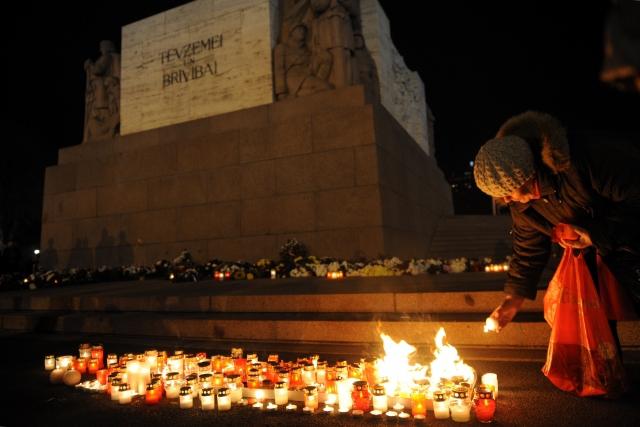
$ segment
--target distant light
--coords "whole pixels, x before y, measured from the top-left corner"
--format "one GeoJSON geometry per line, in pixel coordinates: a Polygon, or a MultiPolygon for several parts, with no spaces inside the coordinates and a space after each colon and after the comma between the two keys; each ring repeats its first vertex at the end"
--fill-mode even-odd
{"type": "Polygon", "coordinates": [[[472,160],[473,161],[469,161],[469,166],[472,167],[474,166],[474,161],[472,160]]]}
{"type": "Polygon", "coordinates": [[[39,249],[35,249],[34,252],[35,255],[39,255],[40,254],[40,250],[39,249]]]}

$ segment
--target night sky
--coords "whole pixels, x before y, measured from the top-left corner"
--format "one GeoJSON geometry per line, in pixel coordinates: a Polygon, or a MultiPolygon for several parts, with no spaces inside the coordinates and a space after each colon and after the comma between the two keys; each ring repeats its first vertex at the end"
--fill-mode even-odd
{"type": "MultiPolygon", "coordinates": [[[[529,109],[536,109],[554,114],[571,129],[585,131],[621,132],[637,137],[640,112],[640,95],[619,92],[599,82],[598,77],[602,65],[604,24],[609,2],[497,2],[421,1],[419,13],[415,2],[380,0],[391,22],[392,39],[410,68],[418,71],[425,84],[427,101],[436,118],[436,157],[447,177],[463,173],[480,145],[494,135],[500,124],[510,116],[529,109]]],[[[131,1],[85,2],[83,7],[55,2],[38,5],[28,2],[19,2],[15,13],[6,15],[5,38],[9,46],[3,61],[3,82],[10,96],[8,121],[0,159],[4,209],[11,209],[36,224],[40,218],[44,167],[56,163],[58,148],[79,144],[82,138],[84,106],[84,60],[97,58],[99,40],[112,39],[120,48],[120,28],[124,25],[185,3],[177,0],[137,0],[131,1]],[[6,198],[8,187],[16,189],[6,198]]],[[[38,230],[27,233],[23,240],[33,240],[38,230]]]]}

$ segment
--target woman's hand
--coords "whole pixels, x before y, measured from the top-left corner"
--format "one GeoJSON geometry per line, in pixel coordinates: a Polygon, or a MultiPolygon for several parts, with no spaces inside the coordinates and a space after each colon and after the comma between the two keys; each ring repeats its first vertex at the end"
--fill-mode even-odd
{"type": "Polygon", "coordinates": [[[524,297],[513,295],[507,295],[501,305],[496,308],[491,314],[487,320],[485,327],[485,332],[493,331],[498,332],[508,324],[514,318],[524,301],[524,297]]]}
{"type": "Polygon", "coordinates": [[[585,229],[581,227],[575,225],[567,224],[578,237],[575,239],[567,239],[561,238],[558,242],[563,248],[567,248],[582,249],[592,246],[592,243],[589,232],[585,229]]]}

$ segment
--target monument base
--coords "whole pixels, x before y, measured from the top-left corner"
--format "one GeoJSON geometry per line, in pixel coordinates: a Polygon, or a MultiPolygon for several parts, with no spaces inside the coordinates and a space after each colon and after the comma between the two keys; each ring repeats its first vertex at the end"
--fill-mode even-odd
{"type": "Polygon", "coordinates": [[[313,255],[345,258],[391,256],[406,258],[426,256],[438,217],[452,214],[451,193],[433,157],[427,155],[380,103],[368,99],[362,86],[354,86],[124,136],[60,149],[58,164],[46,170],[41,244],[44,267],[87,267],[104,265],[153,264],[158,259],[171,259],[184,250],[189,250],[198,261],[277,258],[280,246],[291,237],[305,243],[313,255]]]}

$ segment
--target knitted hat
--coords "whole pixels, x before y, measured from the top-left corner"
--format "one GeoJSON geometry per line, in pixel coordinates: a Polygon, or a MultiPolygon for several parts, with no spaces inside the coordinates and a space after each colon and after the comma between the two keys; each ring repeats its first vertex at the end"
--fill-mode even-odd
{"type": "Polygon", "coordinates": [[[496,198],[508,196],[527,182],[535,174],[533,155],[529,145],[524,139],[512,135],[490,140],[483,145],[476,156],[474,164],[474,176],[476,184],[484,193],[496,198]]]}

